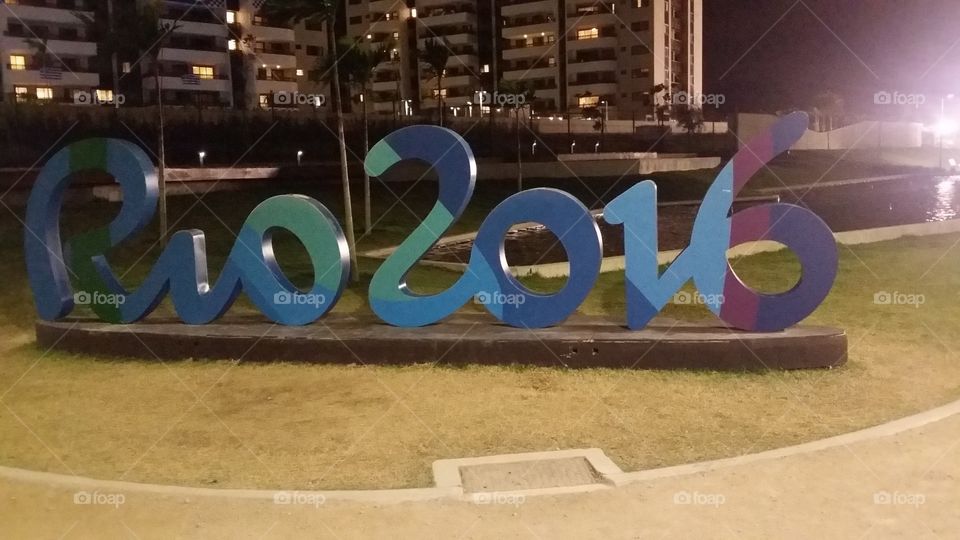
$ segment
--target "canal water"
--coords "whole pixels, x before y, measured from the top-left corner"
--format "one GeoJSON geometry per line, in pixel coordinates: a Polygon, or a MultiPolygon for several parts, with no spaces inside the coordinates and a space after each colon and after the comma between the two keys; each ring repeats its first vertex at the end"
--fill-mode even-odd
{"type": "MultiPolygon", "coordinates": [[[[780,192],[780,201],[807,207],[821,217],[835,232],[956,219],[960,210],[960,176],[910,176],[872,182],[813,188],[796,188],[780,192]]],[[[508,262],[512,265],[531,265],[566,261],[568,257],[554,234],[540,225],[509,232],[504,244],[508,262]]],[[[693,222],[699,208],[696,204],[666,204],[658,208],[658,233],[660,250],[680,249],[688,244],[693,222]]],[[[468,240],[434,247],[427,255],[426,259],[450,262],[467,262],[473,242],[468,240]]],[[[612,226],[597,218],[603,239],[604,257],[623,255],[623,230],[621,226],[612,226]]],[[[734,204],[733,210],[738,211],[753,205],[770,203],[773,199],[734,204]]]]}

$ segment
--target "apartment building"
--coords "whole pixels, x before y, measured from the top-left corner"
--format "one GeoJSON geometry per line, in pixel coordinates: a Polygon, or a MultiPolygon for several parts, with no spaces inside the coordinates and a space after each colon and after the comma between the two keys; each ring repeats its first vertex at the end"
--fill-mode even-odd
{"type": "Polygon", "coordinates": [[[587,107],[599,107],[609,118],[643,118],[652,116],[657,100],[682,92],[693,97],[702,94],[702,0],[347,0],[347,35],[375,45],[390,42],[395,49],[393,59],[378,68],[374,86],[375,110],[383,112],[409,109],[433,109],[438,106],[436,77],[419,56],[429,38],[444,42],[451,51],[442,85],[443,104],[454,114],[480,112],[476,97],[477,90],[495,91],[500,80],[527,80],[535,90],[534,110],[540,113],[577,111],[587,107]],[[662,84],[666,91],[651,96],[651,89],[662,84]]]}
{"type": "MultiPolygon", "coordinates": [[[[73,12],[77,12],[93,17],[93,3],[89,0],[4,0],[5,7],[0,10],[0,26],[3,32],[0,42],[0,53],[4,58],[2,89],[5,100],[73,103],[79,93],[89,96],[95,95],[101,81],[96,67],[97,45],[87,37],[86,25],[73,12]]],[[[104,100],[112,97],[101,91],[98,97],[104,100]]]]}
{"type": "Polygon", "coordinates": [[[642,118],[652,115],[655,97],[651,96],[651,89],[662,84],[667,90],[663,93],[699,96],[702,92],[702,0],[555,1],[551,0],[502,0],[500,11],[502,19],[502,78],[506,80],[529,80],[536,90],[536,107],[543,111],[565,111],[593,107],[601,108],[611,118],[642,118]]]}
{"type": "MultiPolygon", "coordinates": [[[[326,34],[321,26],[305,21],[292,28],[281,22],[268,20],[258,12],[257,2],[250,0],[209,1],[202,5],[191,1],[168,0],[162,3],[161,23],[174,26],[174,31],[161,50],[159,58],[164,102],[170,104],[253,108],[323,106],[323,101],[308,98],[324,95],[324,84],[310,80],[310,73],[316,69],[325,52],[326,34]]],[[[156,102],[156,85],[152,66],[147,65],[143,71],[143,87],[145,102],[156,102]]]]}

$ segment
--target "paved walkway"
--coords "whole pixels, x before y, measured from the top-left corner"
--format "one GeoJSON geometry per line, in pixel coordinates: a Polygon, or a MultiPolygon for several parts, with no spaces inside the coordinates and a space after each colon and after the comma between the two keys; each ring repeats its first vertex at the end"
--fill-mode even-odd
{"type": "MultiPolygon", "coordinates": [[[[446,501],[413,502],[390,505],[333,501],[304,501],[300,504],[275,504],[271,501],[129,493],[121,506],[74,503],[75,489],[37,485],[8,480],[0,484],[0,538],[375,538],[741,538],[957,538],[960,533],[960,414],[901,434],[805,454],[680,477],[662,478],[614,489],[578,494],[494,500],[487,504],[446,501]]],[[[110,502],[108,492],[93,495],[102,503],[110,502]]]]}

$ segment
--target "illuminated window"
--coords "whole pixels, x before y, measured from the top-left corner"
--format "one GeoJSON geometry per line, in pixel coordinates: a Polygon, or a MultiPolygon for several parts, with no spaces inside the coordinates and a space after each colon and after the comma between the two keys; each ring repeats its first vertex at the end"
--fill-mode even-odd
{"type": "Polygon", "coordinates": [[[113,91],[109,89],[98,89],[96,92],[98,101],[102,103],[109,103],[113,102],[114,96],[113,91]]]}
{"type": "Polygon", "coordinates": [[[582,108],[589,107],[595,107],[599,105],[600,100],[599,96],[578,96],[578,106],[582,108]]]}
{"type": "Polygon", "coordinates": [[[17,102],[22,102],[26,101],[28,97],[29,91],[27,87],[15,87],[15,93],[17,102]]]}
{"type": "Polygon", "coordinates": [[[268,108],[270,104],[270,98],[269,94],[260,94],[259,97],[259,106],[262,108],[268,108]]]}
{"type": "Polygon", "coordinates": [[[226,18],[226,22],[229,24],[235,24],[237,19],[237,13],[234,11],[227,11],[226,18]]]}
{"type": "Polygon", "coordinates": [[[129,62],[123,62],[122,67],[122,72],[125,73],[130,73],[132,69],[131,63],[129,62]]]}
{"type": "Polygon", "coordinates": [[[36,93],[37,99],[42,100],[53,100],[53,89],[48,87],[38,87],[36,93]]]}
{"type": "Polygon", "coordinates": [[[597,28],[591,28],[587,29],[581,29],[577,31],[577,40],[591,39],[595,39],[599,37],[599,33],[597,28]]]}
{"type": "Polygon", "coordinates": [[[415,8],[411,8],[410,14],[411,18],[417,18],[417,9],[415,8]]]}
{"type": "Polygon", "coordinates": [[[233,51],[237,50],[238,46],[237,44],[237,40],[233,39],[232,39],[228,41],[228,50],[233,51]]]}
{"type": "Polygon", "coordinates": [[[10,55],[10,70],[26,70],[26,60],[25,56],[19,55],[10,55]]]}
{"type": "MultiPolygon", "coordinates": [[[[442,89],[441,89],[439,93],[442,97],[446,98],[447,96],[447,89],[446,88],[442,89]]],[[[432,89],[432,94],[434,98],[437,98],[438,93],[437,89],[432,89]]]]}
{"type": "Polygon", "coordinates": [[[201,79],[210,80],[214,79],[214,68],[210,66],[192,66],[192,73],[197,76],[201,79]]]}
{"type": "Polygon", "coordinates": [[[297,76],[300,77],[304,76],[304,70],[302,69],[297,69],[296,72],[297,76]]]}

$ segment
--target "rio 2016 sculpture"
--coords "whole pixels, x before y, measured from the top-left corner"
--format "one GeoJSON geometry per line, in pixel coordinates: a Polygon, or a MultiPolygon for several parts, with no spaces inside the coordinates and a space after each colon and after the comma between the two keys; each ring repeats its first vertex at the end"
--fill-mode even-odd
{"type": "MultiPolygon", "coordinates": [[[[242,291],[269,319],[284,325],[307,325],[327,313],[340,297],[349,276],[349,252],[341,228],[332,214],[318,201],[297,194],[272,197],[255,208],[242,227],[218,280],[212,285],[208,282],[204,235],[198,230],[176,232],[142,284],[132,292],[123,287],[107,260],[108,252],[141,230],[153,217],[158,197],[158,183],[153,166],[142,150],[128,142],[109,139],[92,139],[73,144],[57,153],[42,169],[28,201],[25,240],[29,278],[40,317],[48,321],[65,317],[74,309],[74,287],[88,294],[116,298],[116,302],[91,304],[97,316],[111,323],[132,323],[149,315],[169,292],[178,317],[190,324],[208,323],[223,315],[242,291]],[[64,195],[73,173],[95,169],[111,174],[120,185],[124,198],[119,214],[107,227],[80,234],[61,244],[59,218],[64,195]],[[289,230],[302,242],[312,262],[315,279],[310,291],[299,291],[284,275],[273,255],[271,237],[279,229],[289,230]]],[[[556,189],[533,189],[508,197],[489,214],[479,229],[466,270],[453,286],[438,294],[416,295],[406,285],[405,276],[460,216],[473,194],[477,166],[468,144],[453,131],[435,126],[411,126],[390,134],[371,149],[364,165],[376,177],[400,161],[421,160],[432,166],[439,176],[439,198],[430,213],[375,273],[369,291],[370,306],[379,317],[391,325],[414,327],[435,323],[455,312],[472,298],[489,299],[521,294],[525,302],[484,304],[490,314],[511,326],[533,328],[557,325],[580,306],[598,277],[602,255],[601,233],[588,209],[574,197],[556,189]],[[502,241],[512,224],[537,221],[557,234],[570,259],[570,276],[561,291],[540,295],[526,288],[509,273],[502,241]]],[[[838,252],[831,231],[819,217],[803,207],[786,204],[763,204],[729,216],[732,202],[753,174],[800,138],[807,126],[807,115],[799,112],[780,119],[772,128],[744,147],[722,170],[710,188],[695,221],[690,244],[661,276],[657,263],[656,186],[652,181],[641,181],[604,208],[604,220],[624,227],[628,327],[643,328],[666,304],[671,296],[691,278],[708,302],[707,307],[730,325],[744,330],[777,331],[803,320],[825,299],[837,274],[838,252]],[[756,292],[741,282],[725,258],[728,248],[753,240],[776,240],[795,252],[802,266],[802,278],[792,290],[772,296],[756,292]]]]}

